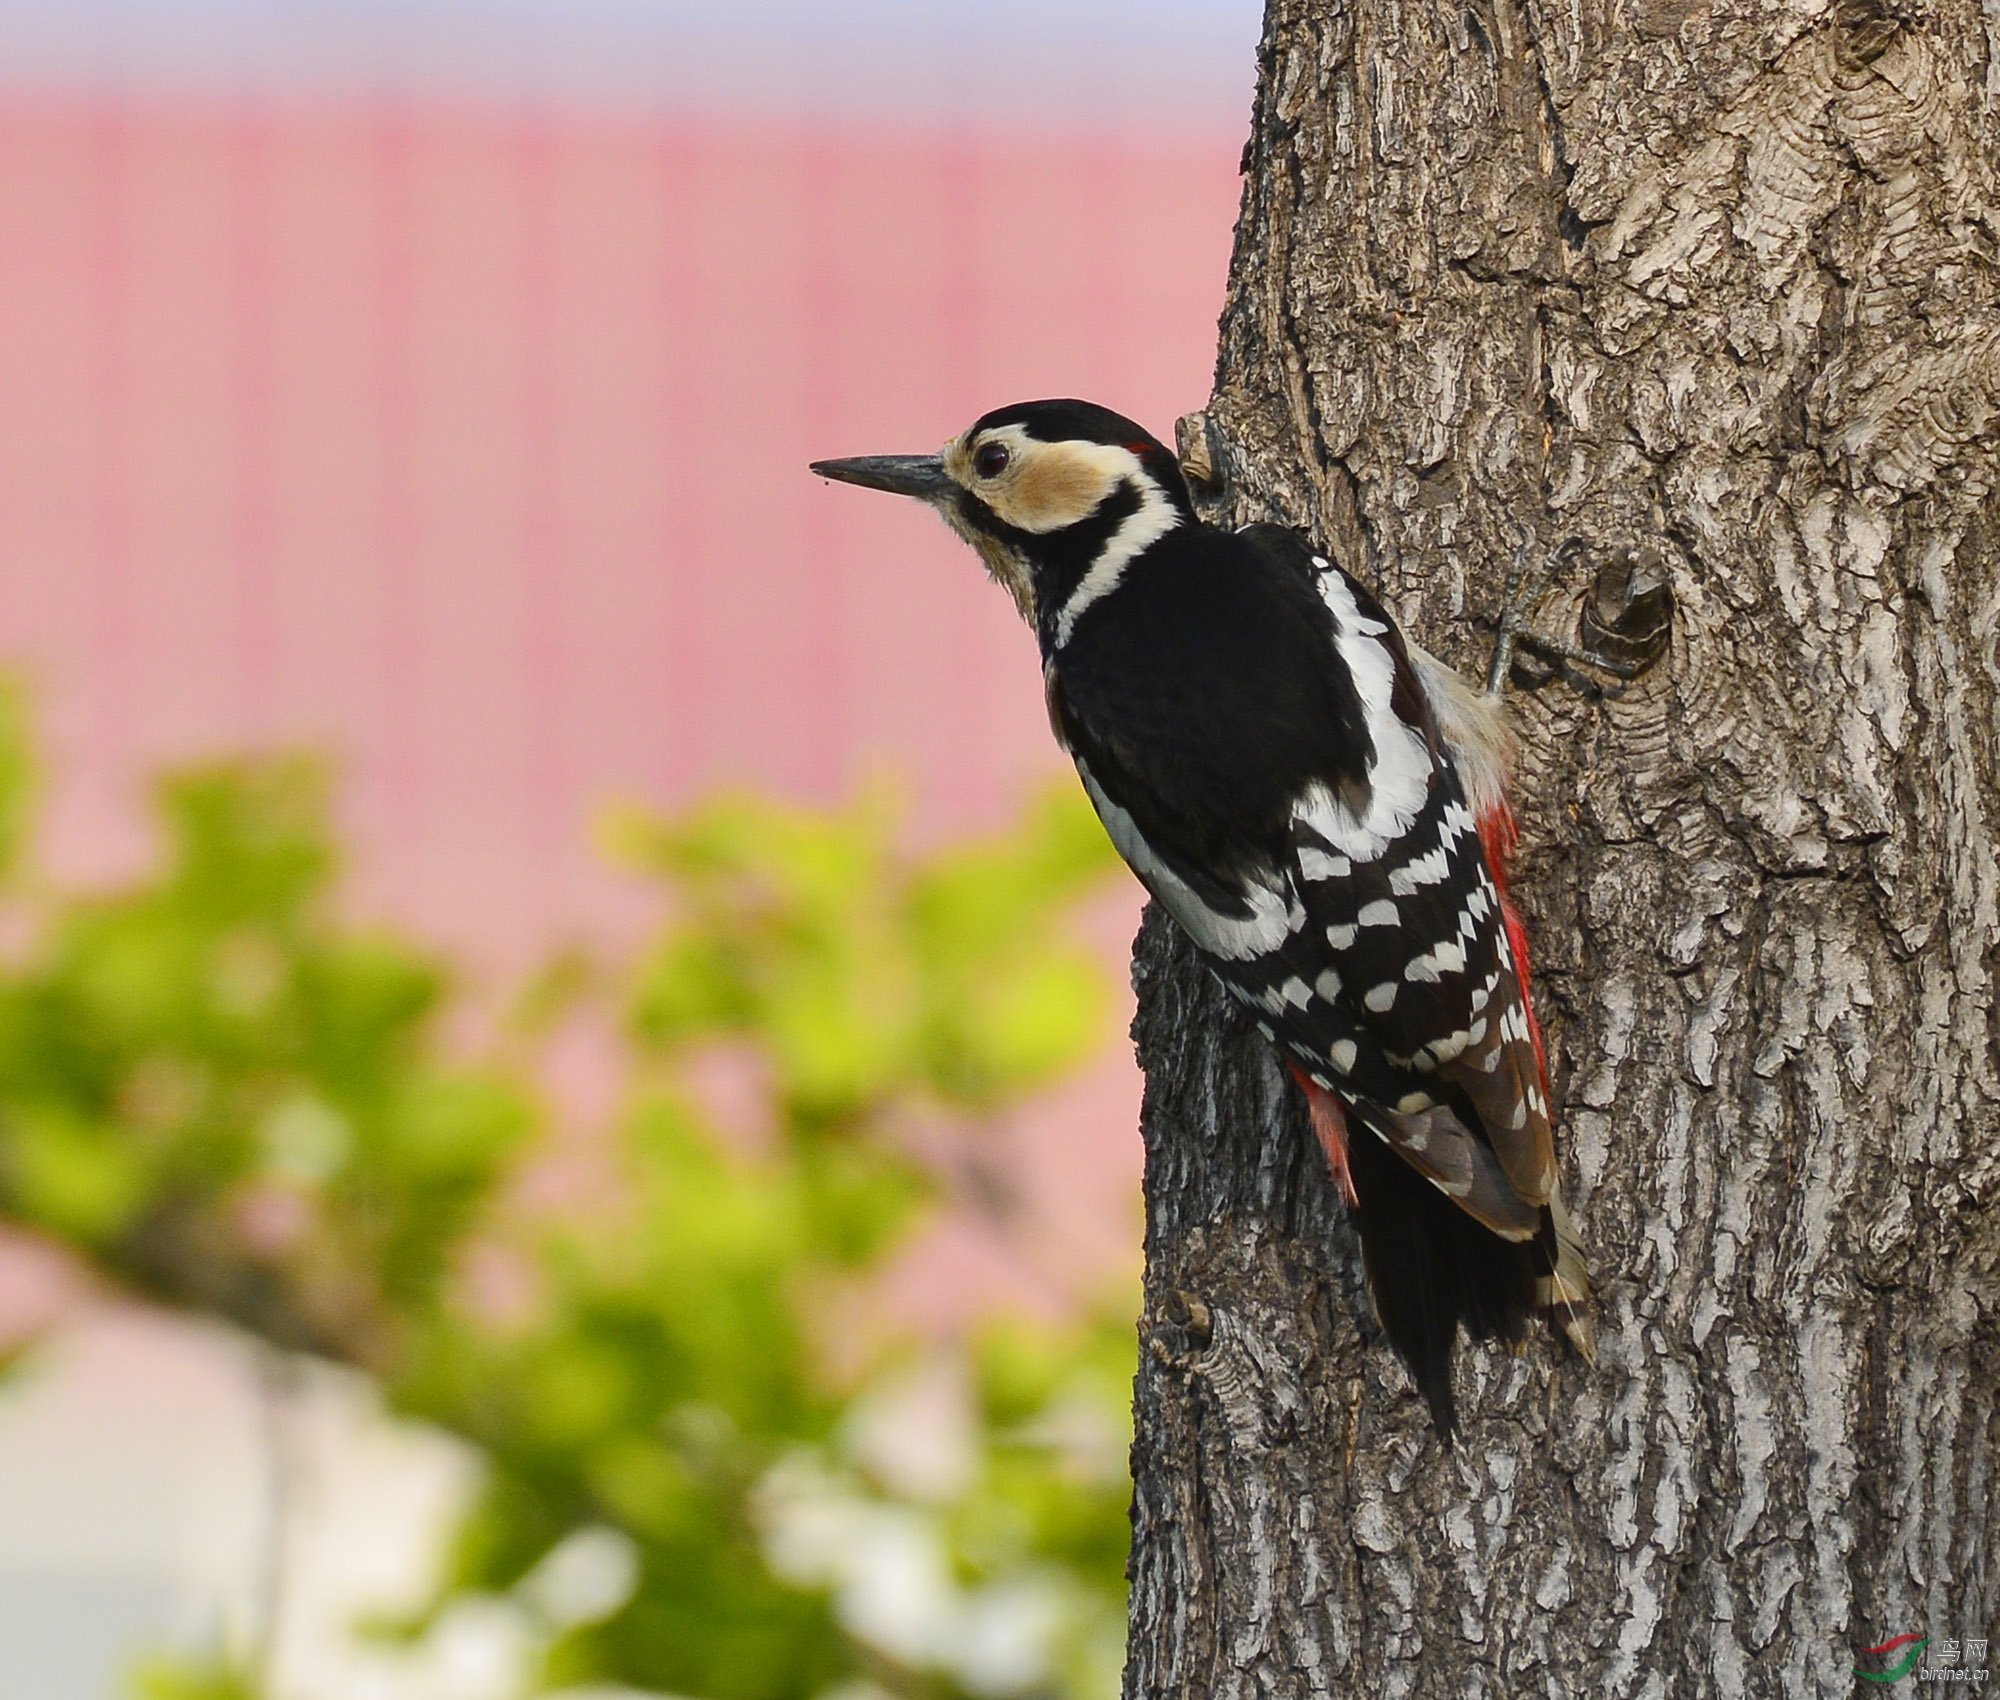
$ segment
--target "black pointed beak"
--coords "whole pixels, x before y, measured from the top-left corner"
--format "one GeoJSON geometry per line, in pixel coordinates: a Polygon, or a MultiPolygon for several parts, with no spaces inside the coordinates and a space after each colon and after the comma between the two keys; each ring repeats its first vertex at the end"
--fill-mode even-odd
{"type": "Polygon", "coordinates": [[[870,456],[812,462],[810,471],[826,478],[935,503],[953,488],[940,455],[870,456]]]}

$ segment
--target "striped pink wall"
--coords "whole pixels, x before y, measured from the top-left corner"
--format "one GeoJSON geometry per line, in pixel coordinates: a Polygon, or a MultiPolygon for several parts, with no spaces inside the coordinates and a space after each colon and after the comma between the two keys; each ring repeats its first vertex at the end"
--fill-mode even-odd
{"type": "Polygon", "coordinates": [[[924,515],[808,478],[813,455],[929,447],[985,407],[1035,394],[1084,393],[1165,430],[1206,395],[1236,193],[1234,135],[733,127],[459,106],[33,102],[0,105],[0,653],[37,683],[52,768],[50,851],[62,868],[104,873],[143,853],[135,781],[164,762],[246,745],[315,743],[340,757],[362,909],[391,914],[489,966],[510,966],[560,934],[616,929],[630,900],[589,849],[589,811],[614,794],[670,803],[727,781],[825,799],[878,768],[906,774],[924,829],[944,832],[1001,819],[1030,778],[1054,772],[1027,636],[964,552],[924,515]]]}

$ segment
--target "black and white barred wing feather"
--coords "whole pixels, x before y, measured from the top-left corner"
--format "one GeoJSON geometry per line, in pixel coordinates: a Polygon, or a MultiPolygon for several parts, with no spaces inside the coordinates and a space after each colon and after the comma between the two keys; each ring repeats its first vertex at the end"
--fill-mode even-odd
{"type": "Polygon", "coordinates": [[[1554,1157],[1544,1067],[1525,989],[1526,967],[1475,814],[1399,633],[1370,596],[1293,532],[1259,526],[1238,534],[1309,581],[1321,666],[1336,652],[1352,691],[1330,702],[1284,676],[1268,677],[1251,707],[1218,693],[1208,708],[1216,744],[1252,771],[1203,773],[1200,740],[1176,740],[1181,769],[1163,784],[1158,755],[1127,712],[1073,712],[1052,687],[1052,710],[1095,805],[1122,854],[1283,1054],[1304,1087],[1340,1184],[1358,1211],[1384,1325],[1409,1297],[1383,1291],[1397,1282],[1474,1289],[1455,1312],[1400,1320],[1401,1344],[1435,1403],[1449,1412],[1447,1346],[1461,1319],[1477,1332],[1503,1331],[1516,1313],[1559,1293],[1554,1157]],[[1211,792],[1254,788],[1260,712],[1315,709],[1326,724],[1269,732],[1270,744],[1336,752],[1319,769],[1288,774],[1282,795],[1211,809],[1211,792]],[[1458,1255],[1421,1198],[1407,1195],[1406,1174],[1501,1239],[1534,1246],[1544,1291],[1528,1298],[1522,1265],[1473,1251],[1444,1273],[1408,1267],[1458,1255]],[[1364,1140],[1349,1176],[1346,1120],[1356,1121],[1402,1161],[1385,1172],[1364,1140]],[[1428,1219],[1392,1251],[1399,1223],[1414,1211],[1428,1219]],[[1180,787],[1185,807],[1160,807],[1180,787]]]}

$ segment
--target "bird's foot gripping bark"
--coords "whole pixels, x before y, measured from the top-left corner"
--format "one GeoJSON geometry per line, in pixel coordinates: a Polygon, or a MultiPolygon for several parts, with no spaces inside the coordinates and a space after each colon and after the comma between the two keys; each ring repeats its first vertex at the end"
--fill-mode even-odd
{"type": "Polygon", "coordinates": [[[1571,537],[1534,569],[1528,570],[1529,546],[1517,550],[1506,582],[1485,689],[1487,696],[1499,696],[1521,648],[1628,682],[1646,671],[1664,652],[1670,633],[1673,597],[1664,564],[1656,551],[1620,547],[1608,552],[1578,622],[1584,643],[1571,643],[1529,624],[1558,574],[1583,552],[1583,541],[1571,537]]]}

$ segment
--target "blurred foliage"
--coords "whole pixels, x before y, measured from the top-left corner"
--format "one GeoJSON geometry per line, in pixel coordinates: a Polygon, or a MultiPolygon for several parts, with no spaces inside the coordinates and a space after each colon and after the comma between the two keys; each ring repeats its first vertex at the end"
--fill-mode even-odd
{"type": "Polygon", "coordinates": [[[227,1665],[190,1665],[173,1659],[148,1660],[135,1672],[132,1685],[135,1700],[264,1700],[254,1677],[227,1665]]]}
{"type": "MultiPolygon", "coordinates": [[[[1009,834],[918,859],[897,850],[894,811],[874,797],[832,814],[728,797],[672,821],[628,812],[608,832],[617,855],[662,889],[668,918],[634,965],[613,971],[566,958],[532,985],[484,1060],[440,1042],[448,980],[417,948],[339,921],[321,775],[300,761],[208,768],[163,786],[164,872],[123,890],[78,897],[47,889],[23,864],[32,776],[18,703],[0,703],[0,1213],[67,1244],[136,1290],[369,1371],[394,1409],[467,1438],[487,1463],[435,1601],[382,1634],[420,1641],[462,1600],[509,1599],[531,1626],[548,1688],[603,1682],[718,1700],[804,1700],[856,1681],[908,1695],[1111,1695],[1122,1651],[1131,1320],[1116,1306],[1055,1331],[989,1320],[951,1351],[924,1353],[863,1324],[867,1286],[941,1202],[943,1182],[914,1152],[911,1127],[977,1120],[1060,1077],[1101,1041],[1108,999],[1099,969],[1063,932],[1068,912],[1113,866],[1101,833],[1074,791],[1044,799],[1009,834]],[[535,1041],[579,1016],[616,1023],[628,1047],[627,1099],[578,1198],[539,1205],[534,1180],[558,1143],[532,1080],[535,1041]],[[754,1080],[766,1127],[719,1130],[700,1082],[718,1056],[754,1080]],[[480,1296],[496,1268],[512,1301],[480,1296]]],[[[154,1700],[250,1700],[246,1678],[153,1668],[140,1681],[154,1700]]]]}

